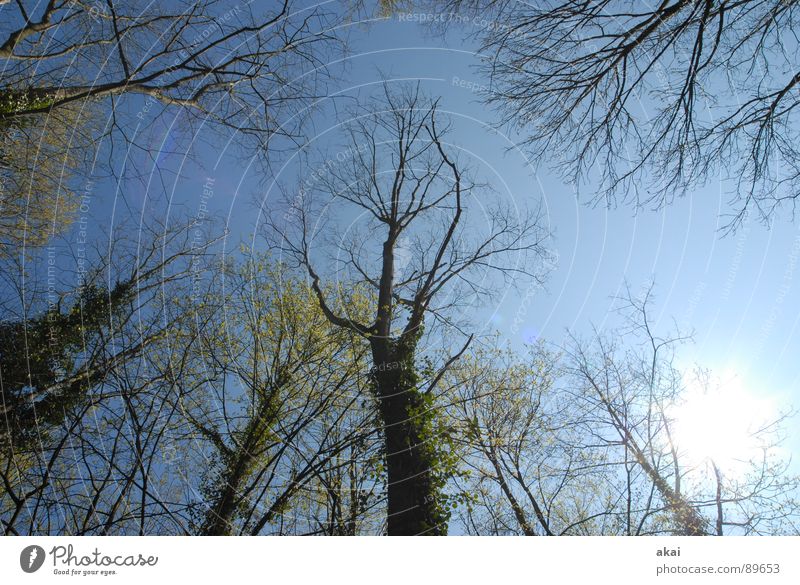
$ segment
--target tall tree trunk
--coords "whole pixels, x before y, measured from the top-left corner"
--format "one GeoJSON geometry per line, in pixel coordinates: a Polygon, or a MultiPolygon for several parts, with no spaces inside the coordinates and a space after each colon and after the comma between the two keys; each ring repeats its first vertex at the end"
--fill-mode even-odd
{"type": "Polygon", "coordinates": [[[668,509],[672,511],[677,528],[676,534],[686,536],[703,536],[707,534],[705,528],[705,521],[699,513],[685,498],[681,493],[673,489],[659,472],[650,463],[644,453],[628,433],[629,446],[636,460],[658,490],[665,502],[668,509]]]}
{"type": "Polygon", "coordinates": [[[258,408],[253,413],[234,448],[223,454],[224,468],[219,476],[217,485],[213,486],[212,504],[207,511],[201,531],[201,535],[222,536],[233,534],[237,512],[242,500],[242,492],[263,447],[263,443],[271,425],[277,420],[278,412],[275,402],[278,392],[283,386],[283,381],[279,381],[265,393],[258,408]]]}
{"type": "Polygon", "coordinates": [[[384,426],[384,431],[388,486],[388,535],[446,535],[448,515],[442,507],[434,474],[436,467],[436,453],[430,433],[433,414],[428,408],[425,395],[417,389],[417,377],[414,367],[414,349],[385,339],[380,339],[372,341],[373,361],[373,379],[384,426]]]}
{"type": "Polygon", "coordinates": [[[249,445],[243,447],[240,451],[232,454],[219,480],[222,484],[217,486],[217,492],[212,504],[206,514],[205,521],[201,529],[201,534],[209,536],[225,536],[233,533],[233,523],[240,501],[240,493],[242,485],[252,464],[253,458],[252,454],[248,451],[249,445]]]}

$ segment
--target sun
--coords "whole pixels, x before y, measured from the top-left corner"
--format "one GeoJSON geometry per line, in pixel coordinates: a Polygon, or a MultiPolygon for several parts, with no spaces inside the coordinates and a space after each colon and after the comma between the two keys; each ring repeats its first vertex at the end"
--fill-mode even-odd
{"type": "Polygon", "coordinates": [[[698,379],[697,375],[685,381],[687,390],[681,402],[672,409],[673,437],[681,454],[693,465],[702,465],[712,462],[719,468],[729,472],[744,468],[746,463],[762,457],[763,440],[759,435],[770,423],[778,418],[777,410],[771,399],[757,394],[735,370],[728,368],[720,375],[698,379]]]}

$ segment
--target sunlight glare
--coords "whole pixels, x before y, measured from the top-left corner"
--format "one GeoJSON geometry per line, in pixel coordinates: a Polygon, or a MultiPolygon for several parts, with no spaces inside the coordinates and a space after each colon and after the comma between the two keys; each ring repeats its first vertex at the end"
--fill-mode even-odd
{"type": "Polygon", "coordinates": [[[756,395],[753,388],[745,384],[741,376],[735,370],[727,369],[721,375],[710,378],[706,384],[695,378],[687,380],[685,400],[674,408],[672,414],[674,425],[674,438],[679,450],[694,465],[701,465],[713,461],[721,469],[731,470],[759,457],[761,453],[758,432],[778,416],[772,400],[756,395]]]}

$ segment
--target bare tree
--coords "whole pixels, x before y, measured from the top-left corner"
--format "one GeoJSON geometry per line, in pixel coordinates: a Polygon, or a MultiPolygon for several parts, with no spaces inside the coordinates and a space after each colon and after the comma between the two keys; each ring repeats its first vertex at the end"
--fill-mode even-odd
{"type": "MultiPolygon", "coordinates": [[[[624,511],[625,534],[676,533],[686,535],[722,534],[724,526],[735,527],[740,533],[767,532],[782,534],[795,533],[798,509],[793,496],[799,480],[789,473],[787,462],[777,455],[773,447],[780,438],[779,429],[789,415],[778,414],[753,433],[752,442],[761,448],[761,457],[742,452],[742,463],[750,470],[725,478],[713,458],[707,458],[708,465],[697,465],[687,455],[687,450],[697,448],[676,435],[675,406],[681,403],[687,392],[687,374],[676,366],[676,350],[688,337],[679,333],[660,334],[655,330],[651,313],[653,300],[652,285],[636,296],[629,292],[621,299],[626,325],[610,334],[598,334],[589,342],[574,340],[567,354],[565,369],[570,395],[576,408],[575,419],[587,432],[585,445],[603,451],[606,458],[622,470],[618,484],[624,511]],[[666,514],[669,522],[660,518],[666,514]]],[[[710,423],[708,433],[717,432],[710,423]]]]}
{"type": "Polygon", "coordinates": [[[191,157],[201,130],[219,142],[243,149],[266,164],[287,144],[302,140],[301,126],[308,116],[296,115],[322,94],[332,71],[326,65],[344,49],[347,12],[318,6],[300,6],[290,0],[256,7],[252,2],[229,4],[215,0],[171,3],[57,0],[42,2],[12,2],[0,7],[0,254],[10,255],[42,244],[69,228],[79,204],[79,193],[89,175],[94,182],[108,177],[125,182],[150,176],[158,156],[147,139],[169,127],[171,137],[181,137],[188,128],[186,154],[191,157]],[[154,163],[145,172],[143,160],[154,163]]]}
{"type": "Polygon", "coordinates": [[[671,436],[669,422],[664,415],[665,403],[677,394],[680,382],[679,374],[659,352],[666,353],[678,338],[652,339],[652,354],[644,359],[619,350],[619,341],[598,336],[592,350],[578,342],[570,354],[571,362],[568,369],[575,379],[575,400],[594,424],[585,423],[594,444],[609,447],[621,455],[616,464],[624,470],[625,531],[630,534],[640,534],[646,527],[645,522],[651,514],[661,510],[652,498],[657,495],[663,507],[674,519],[675,533],[685,535],[705,535],[707,530],[707,523],[682,490],[683,471],[671,436]],[[639,479],[637,471],[653,486],[646,509],[642,510],[635,501],[636,485],[639,479]]]}
{"type": "MultiPolygon", "coordinates": [[[[474,534],[569,535],[650,535],[797,534],[799,509],[796,500],[800,479],[790,472],[788,459],[780,455],[781,426],[789,420],[781,412],[752,428],[752,449],[738,455],[736,462],[715,461],[713,454],[701,456],[702,446],[691,443],[697,437],[680,426],[681,405],[688,397],[690,376],[677,366],[677,350],[686,337],[678,334],[660,334],[653,325],[651,287],[640,295],[626,294],[620,307],[625,320],[621,327],[583,340],[575,338],[558,353],[536,344],[529,354],[494,349],[474,351],[446,376],[447,417],[457,432],[461,472],[455,482],[466,497],[457,517],[466,533],[474,534]]],[[[710,386],[712,377],[701,370],[701,388],[710,386]]],[[[720,432],[709,419],[707,433],[720,432]]]]}
{"type": "Polygon", "coordinates": [[[71,103],[93,100],[111,101],[124,94],[140,94],[167,105],[175,105],[206,119],[235,129],[265,145],[274,132],[291,133],[292,124],[279,118],[317,93],[314,84],[327,69],[318,48],[332,54],[339,40],[335,35],[338,16],[319,7],[299,7],[287,0],[266,8],[255,8],[252,3],[229,5],[213,0],[173,3],[168,6],[141,2],[119,4],[111,0],[96,3],[68,0],[55,0],[44,3],[12,3],[1,8],[4,24],[0,32],[0,60],[2,71],[0,119],[7,120],[51,112],[71,103]]]}
{"type": "Polygon", "coordinates": [[[598,442],[597,434],[602,432],[601,422],[576,401],[570,382],[565,379],[565,365],[558,354],[539,342],[524,353],[507,350],[480,350],[461,363],[450,378],[454,407],[449,411],[465,448],[460,451],[465,471],[459,483],[468,504],[460,508],[460,520],[465,531],[472,534],[566,535],[637,534],[630,520],[643,512],[638,508],[650,506],[646,498],[634,498],[636,490],[626,491],[632,468],[624,461],[619,461],[604,441],[598,442]]]}
{"type": "Polygon", "coordinates": [[[536,261],[543,248],[545,234],[538,216],[526,214],[517,217],[510,208],[492,204],[485,190],[478,191],[446,141],[436,103],[421,95],[418,87],[392,91],[385,87],[383,99],[353,112],[347,131],[344,162],[329,169],[304,197],[294,197],[288,227],[278,226],[281,248],[306,269],[320,306],[332,324],[360,335],[371,348],[374,390],[383,421],[388,483],[388,534],[445,534],[448,515],[440,495],[444,482],[434,429],[432,393],[447,368],[463,352],[471,338],[436,370],[422,376],[419,371],[420,343],[425,328],[447,328],[458,320],[455,310],[490,292],[503,279],[541,278],[536,261]],[[340,287],[328,291],[313,246],[320,234],[314,231],[315,213],[330,202],[341,216],[327,218],[328,236],[338,233],[347,214],[354,213],[367,220],[351,234],[331,242],[339,254],[340,287]],[[331,297],[338,298],[345,291],[366,291],[372,301],[369,321],[335,310],[331,297]],[[468,215],[478,199],[484,207],[484,219],[468,215]]]}
{"type": "Polygon", "coordinates": [[[645,5],[631,0],[517,2],[513,0],[449,0],[433,3],[441,9],[474,11],[492,25],[482,32],[491,86],[488,99],[502,110],[505,122],[527,133],[526,143],[535,154],[554,162],[568,176],[591,187],[599,197],[621,195],[639,204],[660,204],[727,171],[735,184],[732,190],[733,215],[727,227],[735,227],[750,210],[767,220],[781,203],[793,205],[798,195],[800,156],[797,147],[798,76],[793,36],[798,24],[797,3],[780,0],[715,1],[686,0],[664,1],[645,5]]]}

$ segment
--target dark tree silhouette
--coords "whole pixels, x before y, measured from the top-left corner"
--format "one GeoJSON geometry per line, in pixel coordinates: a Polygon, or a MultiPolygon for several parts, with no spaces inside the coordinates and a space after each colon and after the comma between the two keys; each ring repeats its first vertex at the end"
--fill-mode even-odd
{"type": "Polygon", "coordinates": [[[292,116],[321,92],[319,84],[328,72],[326,64],[342,46],[340,37],[335,34],[343,16],[320,6],[305,7],[288,0],[256,6],[252,3],[230,5],[213,0],[160,3],[107,1],[94,3],[69,0],[53,0],[46,2],[13,2],[0,7],[0,120],[9,121],[49,113],[71,104],[101,101],[110,106],[110,129],[129,140],[130,130],[116,120],[117,101],[126,95],[139,94],[163,105],[180,107],[192,118],[238,132],[239,141],[261,149],[273,146],[270,142],[277,133],[296,140],[303,117],[292,116]]]}
{"type": "Polygon", "coordinates": [[[534,3],[511,0],[447,0],[433,3],[443,10],[478,11],[484,20],[496,23],[484,31],[482,52],[487,55],[485,69],[491,80],[488,100],[499,107],[507,124],[524,132],[524,142],[534,154],[547,158],[572,179],[587,184],[595,198],[622,196],[625,200],[645,205],[660,205],[722,173],[733,179],[732,212],[727,228],[736,227],[750,210],[767,220],[783,202],[793,207],[800,192],[800,152],[797,148],[798,128],[797,109],[799,80],[795,34],[800,14],[796,3],[783,0],[667,0],[646,5],[634,0],[549,0],[534,3]]]}
{"type": "Polygon", "coordinates": [[[283,240],[278,245],[306,269],[323,312],[333,324],[357,333],[368,342],[372,353],[374,392],[379,402],[384,431],[388,481],[388,531],[389,535],[445,534],[448,514],[440,492],[447,480],[434,431],[433,390],[460,352],[456,352],[436,371],[426,375],[419,370],[420,342],[426,327],[457,322],[456,309],[490,292],[493,280],[540,278],[537,257],[542,252],[545,233],[539,215],[515,215],[511,209],[492,204],[489,192],[477,189],[445,140],[446,132],[435,102],[409,87],[396,92],[385,88],[384,99],[353,112],[347,128],[346,161],[333,167],[304,197],[294,197],[288,227],[277,226],[283,240]],[[315,212],[328,201],[344,214],[354,211],[369,220],[351,239],[339,239],[343,291],[366,290],[373,300],[371,322],[335,310],[326,287],[312,247],[319,234],[314,231],[315,212]],[[481,224],[473,206],[479,192],[485,215],[481,224]]]}

